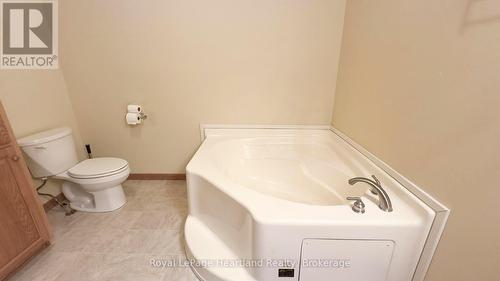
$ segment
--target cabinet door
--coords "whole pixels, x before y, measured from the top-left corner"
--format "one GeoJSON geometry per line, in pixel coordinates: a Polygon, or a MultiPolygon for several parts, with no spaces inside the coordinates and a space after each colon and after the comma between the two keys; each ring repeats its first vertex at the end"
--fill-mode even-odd
{"type": "Polygon", "coordinates": [[[18,148],[0,104],[0,280],[2,280],[20,266],[28,259],[46,245],[49,240],[49,230],[47,220],[45,214],[41,205],[37,198],[30,176],[20,151],[18,148]]]}

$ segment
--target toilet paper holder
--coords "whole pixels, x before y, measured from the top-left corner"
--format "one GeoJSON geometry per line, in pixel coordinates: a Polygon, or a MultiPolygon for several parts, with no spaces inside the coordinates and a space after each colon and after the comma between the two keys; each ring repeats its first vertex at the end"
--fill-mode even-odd
{"type": "Polygon", "coordinates": [[[128,105],[127,108],[127,113],[125,117],[127,124],[132,125],[138,125],[148,118],[148,116],[146,113],[142,112],[142,106],[138,105],[128,105]]]}
{"type": "Polygon", "coordinates": [[[138,114],[140,119],[142,120],[146,120],[148,117],[148,115],[142,112],[139,112],[138,114]]]}

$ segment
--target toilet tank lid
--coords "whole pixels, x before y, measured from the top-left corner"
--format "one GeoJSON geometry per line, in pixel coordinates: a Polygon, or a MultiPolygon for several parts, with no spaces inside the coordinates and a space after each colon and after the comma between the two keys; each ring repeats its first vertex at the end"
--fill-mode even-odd
{"type": "Polygon", "coordinates": [[[22,147],[41,144],[49,142],[66,136],[70,135],[72,132],[71,128],[67,127],[61,127],[57,128],[37,133],[21,138],[17,140],[18,144],[22,147]]]}

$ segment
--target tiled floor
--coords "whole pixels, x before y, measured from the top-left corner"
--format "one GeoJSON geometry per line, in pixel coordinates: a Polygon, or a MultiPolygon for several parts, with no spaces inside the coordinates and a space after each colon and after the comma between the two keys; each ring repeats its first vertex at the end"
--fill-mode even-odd
{"type": "Polygon", "coordinates": [[[48,212],[48,216],[53,229],[54,236],[52,245],[25,265],[26,266],[9,280],[22,280],[33,281],[37,280],[90,281],[110,280],[123,281],[161,280],[170,281],[198,281],[188,267],[156,266],[150,265],[155,260],[156,264],[169,263],[178,259],[182,261],[185,257],[183,243],[183,225],[187,212],[186,185],[185,181],[128,181],[123,184],[128,201],[124,207],[112,213],[86,213],[78,212],[71,216],[66,217],[63,211],[58,207],[48,212]]]}

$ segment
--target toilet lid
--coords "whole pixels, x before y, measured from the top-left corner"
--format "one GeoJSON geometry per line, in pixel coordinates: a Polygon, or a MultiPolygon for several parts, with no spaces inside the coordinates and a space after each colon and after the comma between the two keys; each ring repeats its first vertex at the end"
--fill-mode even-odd
{"type": "Polygon", "coordinates": [[[117,158],[104,157],[100,158],[96,158],[84,160],[68,170],[68,174],[72,177],[77,178],[92,178],[96,177],[109,175],[121,170],[127,166],[128,166],[128,162],[125,160],[117,158]]]}

